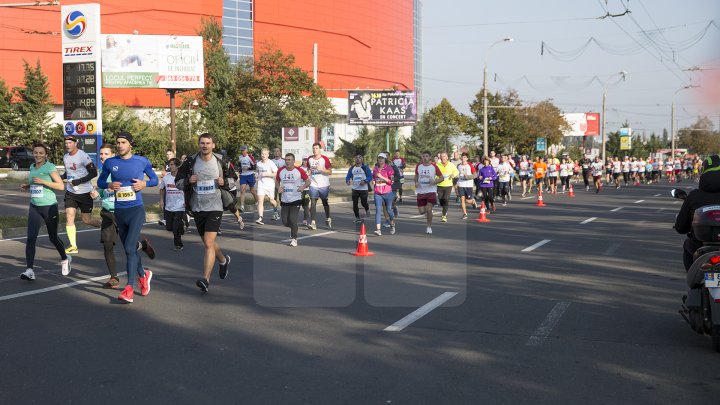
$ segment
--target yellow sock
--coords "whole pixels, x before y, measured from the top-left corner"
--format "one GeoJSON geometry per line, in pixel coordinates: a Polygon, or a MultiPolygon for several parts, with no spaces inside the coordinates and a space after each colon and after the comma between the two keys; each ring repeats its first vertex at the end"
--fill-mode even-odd
{"type": "Polygon", "coordinates": [[[77,247],[76,242],[76,226],[72,225],[74,226],[66,226],[67,235],[69,240],[72,247],[77,247]]]}

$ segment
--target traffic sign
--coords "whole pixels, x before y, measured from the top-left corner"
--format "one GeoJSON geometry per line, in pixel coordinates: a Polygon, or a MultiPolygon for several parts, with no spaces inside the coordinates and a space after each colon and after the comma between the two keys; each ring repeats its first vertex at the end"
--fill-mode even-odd
{"type": "Polygon", "coordinates": [[[540,137],[536,139],[536,151],[545,151],[546,149],[546,138],[542,137],[543,138],[540,137]]]}

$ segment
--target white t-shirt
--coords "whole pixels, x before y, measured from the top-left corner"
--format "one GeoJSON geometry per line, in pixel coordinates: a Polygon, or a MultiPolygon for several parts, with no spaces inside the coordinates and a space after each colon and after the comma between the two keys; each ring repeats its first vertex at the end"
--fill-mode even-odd
{"type": "Polygon", "coordinates": [[[635,162],[631,162],[630,169],[632,172],[636,172],[638,169],[638,163],[636,160],[635,162]]]}
{"type": "Polygon", "coordinates": [[[329,187],[330,185],[329,175],[323,173],[318,169],[329,169],[332,167],[329,159],[323,155],[316,159],[313,155],[308,158],[308,166],[310,170],[311,180],[311,187],[319,187],[317,188],[329,187]]]}
{"type": "Polygon", "coordinates": [[[619,161],[614,161],[612,162],[613,168],[613,173],[620,173],[622,170],[623,166],[621,162],[619,161]]]}
{"type": "Polygon", "coordinates": [[[437,176],[442,178],[442,173],[437,165],[431,163],[427,165],[421,163],[416,166],[415,174],[418,184],[416,191],[416,194],[420,194],[437,193],[437,185],[434,181],[437,176]]]}
{"type": "Polygon", "coordinates": [[[352,176],[351,183],[352,190],[356,190],[367,191],[368,189],[367,178],[367,174],[364,169],[364,165],[360,167],[356,166],[353,166],[351,172],[352,176]],[[360,183],[364,181],[366,183],[360,183]]]}
{"type": "Polygon", "coordinates": [[[185,204],[184,191],[177,189],[175,182],[175,176],[169,173],[168,173],[160,180],[159,188],[165,190],[165,203],[164,210],[174,212],[185,211],[185,204]]]}
{"type": "Polygon", "coordinates": [[[521,161],[519,164],[519,175],[521,176],[528,175],[528,171],[530,166],[529,162],[525,161],[521,161]]]}
{"type": "Polygon", "coordinates": [[[494,169],[497,169],[498,165],[499,165],[500,161],[498,157],[492,157],[491,159],[490,157],[490,162],[494,169]]]}
{"type": "Polygon", "coordinates": [[[461,164],[457,166],[459,177],[457,183],[458,187],[462,187],[464,188],[469,187],[473,187],[474,179],[470,178],[476,171],[473,165],[469,164],[461,164]],[[463,175],[471,179],[463,180],[463,175]]]}
{"type": "Polygon", "coordinates": [[[275,164],[279,171],[280,168],[285,166],[285,160],[282,158],[276,158],[272,159],[273,163],[275,163],[275,164]]]}
{"type": "Polygon", "coordinates": [[[305,171],[296,167],[290,170],[286,167],[282,167],[277,173],[276,178],[280,183],[280,185],[283,189],[281,196],[281,203],[287,203],[300,202],[302,198],[302,192],[297,189],[302,186],[308,177],[305,171]]]}
{"type": "Polygon", "coordinates": [[[252,156],[248,154],[247,156],[240,155],[238,160],[239,164],[240,174],[242,176],[254,175],[256,173],[251,169],[255,164],[255,160],[252,156]]]}
{"type": "Polygon", "coordinates": [[[570,175],[572,171],[572,165],[567,163],[562,163],[560,166],[560,175],[561,177],[565,177],[570,175]]]}
{"type": "Polygon", "coordinates": [[[498,177],[498,181],[501,182],[509,182],[510,180],[511,174],[513,171],[512,167],[508,162],[504,162],[499,164],[496,170],[498,177]]]}
{"type": "Polygon", "coordinates": [[[637,162],[638,173],[645,173],[646,164],[645,161],[641,161],[643,160],[637,162]]]}
{"type": "Polygon", "coordinates": [[[258,194],[269,195],[274,195],[275,181],[276,175],[278,168],[272,160],[262,161],[263,160],[256,162],[256,169],[258,176],[258,194]],[[271,193],[260,193],[261,188],[264,191],[271,191],[271,193]],[[267,176],[268,174],[272,174],[272,176],[267,176]]]}
{"type": "Polygon", "coordinates": [[[621,163],[622,167],[622,172],[629,172],[631,163],[630,161],[624,161],[621,163]]]}
{"type": "Polygon", "coordinates": [[[558,171],[557,173],[558,167],[558,165],[554,163],[549,163],[547,164],[548,168],[548,177],[557,177],[558,175],[558,171]]]}
{"type": "Polygon", "coordinates": [[[603,164],[600,162],[593,162],[591,165],[591,171],[593,176],[601,176],[603,172],[603,164]]]}
{"type": "Polygon", "coordinates": [[[72,185],[71,180],[81,178],[87,176],[89,172],[86,167],[93,162],[86,152],[82,150],[77,150],[77,152],[73,155],[66,153],[63,158],[67,182],[66,187],[66,191],[76,194],[82,194],[89,193],[93,190],[93,186],[90,181],[74,186],[72,185]]]}

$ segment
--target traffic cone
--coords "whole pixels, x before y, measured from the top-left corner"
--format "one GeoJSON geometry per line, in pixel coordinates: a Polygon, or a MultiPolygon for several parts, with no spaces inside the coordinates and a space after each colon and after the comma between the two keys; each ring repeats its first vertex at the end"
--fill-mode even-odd
{"type": "Polygon", "coordinates": [[[356,252],[351,252],[352,255],[359,256],[372,256],[376,255],[368,250],[368,245],[365,225],[362,224],[360,232],[358,244],[356,252]]]}
{"type": "Polygon", "coordinates": [[[572,184],[570,184],[569,189],[568,196],[571,197],[575,197],[574,189],[573,188],[572,184]]]}
{"type": "Polygon", "coordinates": [[[542,190],[540,189],[538,189],[538,197],[537,204],[535,204],[539,207],[543,207],[546,206],[543,201],[542,190]]]}
{"type": "Polygon", "coordinates": [[[487,222],[491,222],[487,219],[486,214],[486,208],[484,202],[485,201],[481,201],[480,211],[478,219],[477,218],[476,222],[480,222],[482,223],[487,222]]]}

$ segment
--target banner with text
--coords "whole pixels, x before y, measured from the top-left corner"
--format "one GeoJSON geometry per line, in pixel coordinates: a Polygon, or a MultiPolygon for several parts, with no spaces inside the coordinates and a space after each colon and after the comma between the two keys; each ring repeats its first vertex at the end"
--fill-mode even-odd
{"type": "Polygon", "coordinates": [[[204,88],[203,44],[200,36],[127,35],[123,34],[103,34],[102,39],[102,86],[109,88],[143,88],[188,89],[204,88]]]}
{"type": "Polygon", "coordinates": [[[600,117],[600,113],[587,112],[589,113],[568,113],[562,115],[570,126],[570,130],[563,130],[563,136],[594,136],[600,134],[600,124],[599,126],[600,117]]]}
{"type": "Polygon", "coordinates": [[[417,120],[416,95],[415,91],[348,91],[348,123],[351,125],[375,125],[394,126],[415,125],[417,120]]]}

